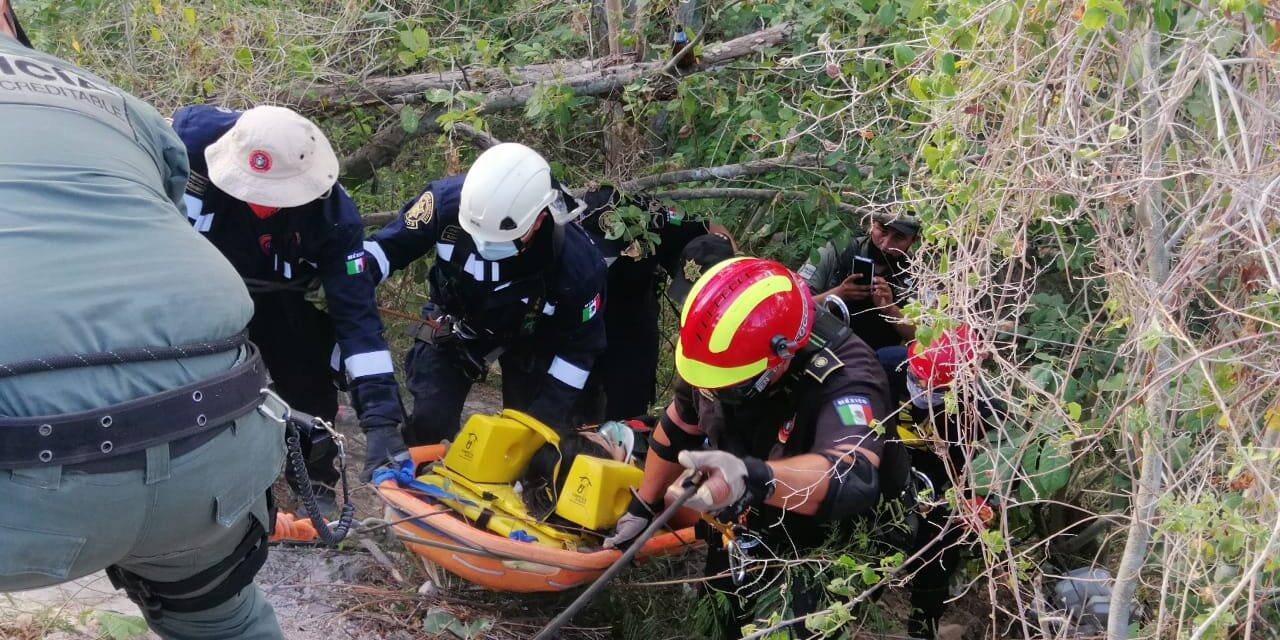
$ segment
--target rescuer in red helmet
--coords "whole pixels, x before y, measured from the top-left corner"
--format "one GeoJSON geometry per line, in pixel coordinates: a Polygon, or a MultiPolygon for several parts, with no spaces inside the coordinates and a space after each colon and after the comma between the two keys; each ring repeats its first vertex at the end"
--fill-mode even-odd
{"type": "MultiPolygon", "coordinates": [[[[641,488],[605,546],[621,546],[634,539],[663,507],[666,494],[680,491],[683,481],[697,470],[708,478],[685,505],[726,521],[737,519],[775,551],[813,548],[831,531],[827,524],[857,518],[872,510],[884,494],[897,498],[902,493],[907,472],[905,455],[895,455],[873,428],[885,416],[891,406],[887,378],[873,351],[836,317],[816,307],[807,286],[798,276],[774,261],[736,257],[713,266],[694,284],[684,302],[675,360],[678,377],[673,398],[652,435],[641,488]]],[[[823,593],[820,580],[789,590],[791,614],[815,610],[823,593]]],[[[721,574],[730,566],[729,552],[711,535],[706,574],[721,574]]],[[[729,579],[712,580],[712,588],[735,591],[729,579]]],[[[750,609],[735,610],[739,624],[750,609]]]]}
{"type": "Polygon", "coordinates": [[[1001,419],[1006,409],[1000,401],[986,397],[973,375],[983,356],[981,341],[967,324],[943,331],[926,344],[914,341],[890,356],[891,347],[878,352],[890,378],[898,410],[890,422],[896,426],[897,437],[908,449],[912,467],[930,494],[907,555],[917,558],[903,570],[909,580],[911,612],[908,618],[908,636],[915,638],[934,638],[948,598],[951,576],[959,566],[965,530],[985,528],[994,513],[985,499],[962,490],[957,495],[961,509],[956,514],[945,499],[953,478],[960,477],[972,455],[971,446],[983,438],[991,421],[1001,419]],[[954,413],[946,412],[946,393],[951,390],[955,396],[954,413]]]}

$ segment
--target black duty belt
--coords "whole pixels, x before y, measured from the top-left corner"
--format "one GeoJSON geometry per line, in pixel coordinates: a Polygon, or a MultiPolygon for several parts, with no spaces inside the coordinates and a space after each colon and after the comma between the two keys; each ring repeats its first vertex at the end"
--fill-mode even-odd
{"type": "Polygon", "coordinates": [[[131,467],[120,458],[131,454],[140,454],[147,448],[166,443],[185,444],[178,451],[171,445],[170,454],[172,458],[210,439],[237,418],[261,404],[266,383],[266,369],[256,348],[250,343],[248,357],[240,364],[211,378],[175,389],[104,408],[70,414],[30,417],[0,417],[0,469],[63,465],[74,465],[87,471],[102,472],[131,467]]]}

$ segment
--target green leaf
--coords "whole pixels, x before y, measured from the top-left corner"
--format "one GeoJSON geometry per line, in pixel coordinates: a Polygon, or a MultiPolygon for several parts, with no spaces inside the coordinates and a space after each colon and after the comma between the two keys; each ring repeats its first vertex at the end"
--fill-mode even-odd
{"type": "Polygon", "coordinates": [[[1155,8],[1152,15],[1158,32],[1162,34],[1166,34],[1170,32],[1173,25],[1173,21],[1169,12],[1161,8],[1155,8]]]}
{"type": "Polygon", "coordinates": [[[416,44],[412,30],[402,30],[398,31],[399,39],[402,46],[409,51],[413,51],[416,44]]]}
{"type": "Polygon", "coordinates": [[[417,64],[417,58],[412,52],[403,50],[398,52],[398,58],[402,66],[406,67],[410,67],[417,64]]]}
{"type": "Polygon", "coordinates": [[[951,53],[946,53],[938,57],[937,62],[938,69],[943,73],[950,76],[956,74],[956,56],[951,53]]]}
{"type": "Polygon", "coordinates": [[[430,41],[428,32],[423,28],[420,27],[413,30],[414,50],[419,53],[424,52],[429,49],[430,41]]]}
{"type": "Polygon", "coordinates": [[[884,1],[876,15],[877,22],[886,27],[893,26],[897,19],[897,7],[895,2],[884,1]]]}
{"type": "Polygon", "coordinates": [[[201,84],[203,92],[206,96],[211,95],[215,93],[215,86],[211,78],[204,78],[201,84]]]}
{"type": "Polygon", "coordinates": [[[254,65],[252,52],[246,47],[243,46],[236,49],[232,57],[245,72],[252,72],[254,65]]]}
{"type": "Polygon", "coordinates": [[[196,27],[196,12],[194,8],[190,7],[185,7],[183,11],[184,18],[188,25],[192,27],[196,27]]]}
{"type": "Polygon", "coordinates": [[[1068,402],[1065,406],[1067,413],[1071,420],[1078,421],[1082,414],[1082,408],[1080,404],[1076,402],[1068,402]]]}
{"type": "Polygon", "coordinates": [[[902,43],[896,43],[893,48],[893,55],[895,63],[898,67],[904,67],[914,62],[916,58],[916,54],[910,46],[902,43]]]}
{"type": "Polygon", "coordinates": [[[1094,7],[1086,10],[1082,18],[1082,25],[1086,30],[1095,31],[1101,29],[1106,25],[1107,14],[1102,8],[1094,7]]]}
{"type": "Polygon", "coordinates": [[[871,57],[866,57],[863,63],[863,71],[871,80],[876,80],[884,76],[885,72],[885,66],[883,62],[878,59],[871,57]]]}
{"type": "Polygon", "coordinates": [[[1024,471],[1028,474],[1031,485],[1034,487],[1036,496],[1041,500],[1047,499],[1066,485],[1070,477],[1070,457],[1057,439],[1048,439],[1038,447],[1034,446],[1028,449],[1028,457],[1024,457],[1024,471]],[[1028,459],[1033,450],[1037,454],[1034,458],[1028,459]]]}
{"type": "Polygon", "coordinates": [[[1109,125],[1108,132],[1108,136],[1109,140],[1114,141],[1122,140],[1129,135],[1130,131],[1126,126],[1114,124],[1109,125]]]}
{"type": "Polygon", "coordinates": [[[930,99],[930,97],[924,82],[918,76],[913,76],[907,79],[908,87],[914,97],[919,100],[926,101],[930,99]]]}
{"type": "Polygon", "coordinates": [[[145,620],[141,617],[120,615],[115,613],[103,611],[97,614],[97,618],[102,630],[102,635],[111,640],[128,640],[145,635],[149,630],[145,620]]]}
{"type": "Polygon", "coordinates": [[[401,125],[405,132],[411,134],[415,133],[419,129],[420,123],[420,118],[414,109],[406,106],[399,111],[401,125]]]}
{"type": "Polygon", "coordinates": [[[1090,2],[1097,2],[1096,6],[1100,7],[1119,18],[1127,20],[1127,12],[1123,4],[1118,0],[1090,0],[1090,2]]]}

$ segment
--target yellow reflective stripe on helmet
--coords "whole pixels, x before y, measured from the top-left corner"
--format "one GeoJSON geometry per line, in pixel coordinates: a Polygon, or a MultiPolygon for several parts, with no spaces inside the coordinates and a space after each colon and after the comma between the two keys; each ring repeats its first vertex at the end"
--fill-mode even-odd
{"type": "Polygon", "coordinates": [[[677,371],[682,378],[694,387],[712,390],[727,387],[750,379],[764,372],[767,367],[767,359],[763,358],[750,364],[736,367],[719,367],[694,360],[685,356],[682,345],[678,341],[675,357],[675,363],[677,371]]]}
{"type": "Polygon", "coordinates": [[[708,343],[709,350],[713,353],[722,353],[728,349],[741,326],[758,305],[771,295],[792,290],[793,284],[790,278],[780,275],[774,275],[752,284],[734,299],[718,320],[708,343]]]}
{"type": "Polygon", "coordinates": [[[714,265],[701,275],[691,288],[685,299],[682,309],[680,320],[680,326],[685,325],[691,304],[712,276],[731,264],[744,260],[751,259],[747,257],[735,257],[720,262],[714,265]]]}

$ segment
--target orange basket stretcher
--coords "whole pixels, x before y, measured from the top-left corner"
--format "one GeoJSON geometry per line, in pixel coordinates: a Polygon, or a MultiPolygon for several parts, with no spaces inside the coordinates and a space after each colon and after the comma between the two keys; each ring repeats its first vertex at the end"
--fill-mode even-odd
{"type": "MultiPolygon", "coordinates": [[[[551,547],[520,540],[520,536],[503,536],[477,525],[481,519],[472,519],[456,508],[456,496],[442,497],[435,487],[409,481],[407,470],[395,473],[385,469],[374,476],[375,490],[388,507],[387,520],[395,534],[408,549],[426,560],[467,581],[495,591],[528,593],[561,591],[589,584],[622,555],[618,550],[599,548],[598,542],[581,550],[551,547]]],[[[695,536],[692,524],[697,515],[690,512],[677,514],[678,529],[657,535],[644,544],[637,556],[638,560],[679,555],[702,544],[695,536]]],[[[445,454],[444,444],[411,448],[412,468],[440,460],[445,454]]]]}

